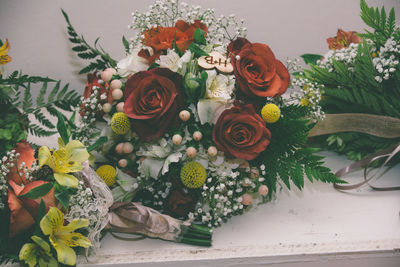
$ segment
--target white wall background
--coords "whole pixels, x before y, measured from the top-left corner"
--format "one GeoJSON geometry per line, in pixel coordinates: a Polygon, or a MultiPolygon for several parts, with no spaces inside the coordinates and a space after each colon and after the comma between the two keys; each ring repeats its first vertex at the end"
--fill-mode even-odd
{"type": "MultiPolygon", "coordinates": [[[[62,8],[68,13],[71,21],[78,33],[82,33],[90,44],[101,35],[100,44],[112,57],[118,60],[124,56],[124,50],[121,41],[122,34],[128,37],[133,35],[127,26],[131,23],[131,12],[135,10],[147,11],[147,7],[153,0],[34,0],[0,0],[0,39],[8,38],[11,44],[11,50],[9,55],[13,57],[13,61],[6,65],[6,73],[15,70],[23,70],[25,74],[48,76],[55,79],[60,79],[71,84],[71,88],[81,91],[84,86],[85,75],[76,75],[80,69],[85,66],[85,62],[79,59],[71,50],[71,46],[67,38],[65,22],[60,10],[62,8]]],[[[338,27],[348,30],[362,31],[365,26],[360,18],[359,0],[222,0],[218,1],[208,0],[185,0],[190,4],[200,5],[204,8],[215,8],[217,13],[228,15],[235,13],[237,17],[245,19],[248,30],[248,39],[254,42],[260,42],[267,43],[273,50],[278,59],[294,58],[306,53],[325,53],[327,49],[326,38],[335,35],[338,27]]],[[[400,16],[400,0],[367,0],[368,5],[379,6],[384,4],[387,9],[395,8],[398,24],[400,16]]]]}

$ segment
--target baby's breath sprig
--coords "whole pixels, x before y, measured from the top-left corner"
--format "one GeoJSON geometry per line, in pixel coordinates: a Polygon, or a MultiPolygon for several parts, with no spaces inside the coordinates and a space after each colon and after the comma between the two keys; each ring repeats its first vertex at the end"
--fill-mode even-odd
{"type": "Polygon", "coordinates": [[[191,6],[184,2],[181,3],[177,0],[157,0],[154,4],[149,6],[149,11],[143,13],[136,11],[132,13],[132,23],[127,27],[136,31],[135,35],[130,38],[130,50],[137,46],[144,37],[142,34],[146,31],[157,26],[166,27],[173,27],[178,20],[183,20],[189,23],[194,23],[195,20],[199,20],[208,27],[207,41],[214,43],[214,44],[225,45],[237,37],[246,37],[247,30],[244,26],[244,19],[237,20],[235,15],[226,16],[222,15],[217,17],[214,9],[207,8],[209,9],[202,10],[200,6],[191,6]]]}

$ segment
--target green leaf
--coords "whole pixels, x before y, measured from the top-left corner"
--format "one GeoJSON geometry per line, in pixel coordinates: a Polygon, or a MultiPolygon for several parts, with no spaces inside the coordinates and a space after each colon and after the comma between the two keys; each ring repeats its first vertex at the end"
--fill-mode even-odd
{"type": "Polygon", "coordinates": [[[44,199],[41,199],[38,210],[38,214],[36,218],[35,228],[34,233],[34,235],[39,236],[43,236],[43,234],[40,227],[40,223],[42,219],[46,214],[46,209],[45,204],[43,200],[44,199]]]}
{"type": "Polygon", "coordinates": [[[54,194],[56,199],[60,202],[63,207],[67,209],[68,208],[71,194],[69,189],[62,186],[57,183],[56,183],[54,187],[54,194]]]}
{"type": "Polygon", "coordinates": [[[128,40],[124,37],[126,36],[122,36],[122,42],[124,46],[126,54],[129,54],[130,50],[130,49],[129,45],[130,47],[128,40]]]}
{"type": "Polygon", "coordinates": [[[44,184],[43,184],[30,190],[30,191],[23,195],[18,196],[18,198],[22,198],[37,199],[44,196],[53,188],[53,184],[51,183],[46,183],[44,184]]]}
{"type": "Polygon", "coordinates": [[[206,32],[199,28],[196,28],[195,32],[194,30],[194,42],[201,45],[206,45],[205,33],[206,32]]]}
{"type": "Polygon", "coordinates": [[[96,149],[100,146],[108,141],[108,138],[105,136],[101,136],[101,137],[97,139],[95,143],[91,145],[87,148],[87,151],[90,152],[96,149]]]}
{"type": "Polygon", "coordinates": [[[197,57],[206,56],[208,56],[208,54],[197,45],[195,43],[191,43],[188,49],[197,57]]]}
{"type": "Polygon", "coordinates": [[[305,54],[301,55],[301,56],[306,64],[311,64],[316,65],[318,60],[319,60],[323,57],[321,55],[315,54],[305,54]]]}
{"type": "Polygon", "coordinates": [[[59,112],[57,111],[58,122],[57,123],[57,129],[61,137],[65,144],[67,144],[69,141],[70,136],[69,136],[67,127],[65,123],[63,115],[59,112]]]}
{"type": "Polygon", "coordinates": [[[12,134],[11,130],[7,129],[0,129],[0,140],[11,140],[12,136],[12,134]]]}

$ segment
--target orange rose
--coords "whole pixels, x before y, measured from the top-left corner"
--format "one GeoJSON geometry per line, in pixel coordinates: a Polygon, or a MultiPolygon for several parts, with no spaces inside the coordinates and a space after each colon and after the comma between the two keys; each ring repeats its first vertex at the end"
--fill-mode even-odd
{"type": "Polygon", "coordinates": [[[187,36],[192,42],[194,39],[194,33],[197,28],[199,28],[205,32],[205,36],[207,35],[208,29],[206,25],[202,24],[199,20],[195,20],[193,24],[189,24],[186,22],[182,20],[180,20],[176,22],[175,27],[187,35],[187,36]]]}
{"type": "Polygon", "coordinates": [[[194,32],[196,28],[200,28],[207,33],[209,29],[197,19],[193,24],[189,24],[182,20],[176,21],[175,27],[163,27],[159,26],[148,30],[143,33],[144,37],[142,41],[143,44],[154,49],[151,53],[147,50],[143,49],[138,53],[138,55],[147,59],[151,63],[161,55],[165,53],[167,49],[171,49],[174,39],[179,50],[184,52],[194,40],[194,32]]]}
{"type": "Polygon", "coordinates": [[[348,31],[346,32],[341,29],[338,29],[337,34],[337,36],[326,39],[329,46],[329,49],[334,50],[345,48],[349,47],[351,43],[358,43],[362,42],[362,38],[355,34],[357,32],[352,31],[348,31]]]}
{"type": "Polygon", "coordinates": [[[14,162],[15,166],[14,167],[10,169],[10,173],[8,175],[8,179],[15,182],[15,183],[19,185],[27,183],[27,179],[26,179],[24,174],[23,173],[20,177],[19,173],[20,167],[22,162],[24,162],[26,167],[29,169],[36,160],[34,154],[35,156],[35,152],[31,146],[27,141],[24,140],[17,143],[14,149],[16,152],[20,154],[20,155],[17,162],[14,162]]]}
{"type": "Polygon", "coordinates": [[[52,188],[44,197],[38,199],[20,198],[17,196],[21,196],[27,193],[31,190],[48,182],[43,181],[35,181],[28,184],[23,187],[18,185],[13,181],[8,182],[12,188],[8,190],[8,203],[10,211],[10,223],[9,236],[11,237],[31,227],[35,223],[35,219],[37,215],[41,199],[43,200],[47,211],[51,206],[56,206],[55,200],[54,191],[52,188]]]}

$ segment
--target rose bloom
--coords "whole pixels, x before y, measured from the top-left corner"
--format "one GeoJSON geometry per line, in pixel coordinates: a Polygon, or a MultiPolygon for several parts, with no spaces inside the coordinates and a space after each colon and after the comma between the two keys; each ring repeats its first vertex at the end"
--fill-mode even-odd
{"type": "MultiPolygon", "coordinates": [[[[94,87],[98,87],[99,93],[99,97],[104,94],[106,95],[106,99],[101,99],[100,97],[100,104],[109,103],[111,104],[113,102],[112,93],[112,89],[108,90],[109,86],[108,83],[105,82],[102,84],[99,83],[100,78],[99,75],[98,76],[96,72],[95,73],[91,73],[87,75],[87,80],[84,91],[83,97],[86,99],[90,97],[94,90],[94,87]]],[[[83,104],[81,106],[81,110],[80,115],[84,117],[85,109],[85,108],[83,104]]],[[[101,110],[98,115],[101,116],[103,115],[103,111],[101,110]]]]}
{"type": "Polygon", "coordinates": [[[337,36],[333,37],[327,39],[327,44],[328,42],[329,49],[334,50],[345,48],[349,47],[351,43],[358,43],[362,42],[362,38],[355,34],[357,32],[352,31],[348,31],[346,32],[341,29],[338,29],[337,34],[337,36]]]}
{"type": "Polygon", "coordinates": [[[250,104],[245,105],[237,104],[235,106],[222,112],[215,125],[213,131],[213,140],[219,150],[223,151],[228,157],[241,158],[239,159],[251,160],[255,159],[260,153],[266,149],[270,141],[271,135],[270,131],[266,128],[264,120],[255,112],[254,107],[250,104]]]}
{"type": "Polygon", "coordinates": [[[192,194],[186,193],[183,189],[183,185],[176,179],[172,181],[172,185],[173,183],[172,189],[167,197],[164,209],[164,213],[173,217],[185,217],[188,213],[193,211],[195,207],[197,200],[192,194]]]}
{"type": "Polygon", "coordinates": [[[132,119],[131,122],[134,131],[143,139],[148,142],[159,138],[169,129],[171,125],[178,123],[178,113],[183,109],[185,102],[182,86],[182,76],[165,68],[156,68],[148,71],[139,72],[133,75],[127,80],[124,92],[125,103],[124,108],[126,115],[132,119]]]}
{"type": "Polygon", "coordinates": [[[198,28],[202,29],[207,34],[208,28],[197,19],[193,24],[189,24],[182,20],[176,21],[175,27],[163,27],[159,26],[148,30],[143,33],[144,37],[142,41],[144,45],[152,48],[151,51],[143,49],[138,53],[138,55],[147,59],[150,65],[151,64],[162,55],[166,53],[167,49],[173,49],[172,45],[174,40],[175,40],[177,47],[184,53],[194,39],[194,31],[198,28]]]}
{"type": "Polygon", "coordinates": [[[23,171],[20,170],[21,163],[24,162],[26,167],[29,169],[36,160],[34,156],[35,152],[32,147],[27,141],[24,140],[17,143],[14,148],[15,152],[20,154],[19,159],[18,157],[18,162],[14,162],[15,166],[14,167],[10,169],[10,173],[7,176],[8,180],[12,181],[19,185],[24,184],[28,182],[23,171]],[[19,175],[18,171],[22,173],[22,175],[19,175]]]}
{"type": "Polygon", "coordinates": [[[235,75],[239,90],[249,99],[256,99],[268,97],[273,97],[281,95],[287,90],[290,80],[290,75],[285,66],[280,61],[276,59],[271,49],[267,45],[259,43],[252,43],[244,38],[237,38],[228,45],[228,49],[234,69],[234,75],[235,75]]]}
{"type": "MultiPolygon", "coordinates": [[[[31,227],[35,223],[35,219],[37,216],[40,203],[40,199],[32,199],[21,197],[17,197],[23,195],[27,193],[31,190],[48,182],[43,181],[34,181],[22,187],[18,185],[12,181],[9,182],[11,187],[8,191],[8,203],[10,211],[10,221],[9,236],[11,237],[31,227]]],[[[51,189],[46,195],[41,198],[44,202],[47,211],[51,206],[55,206],[54,189],[51,189]]]]}

